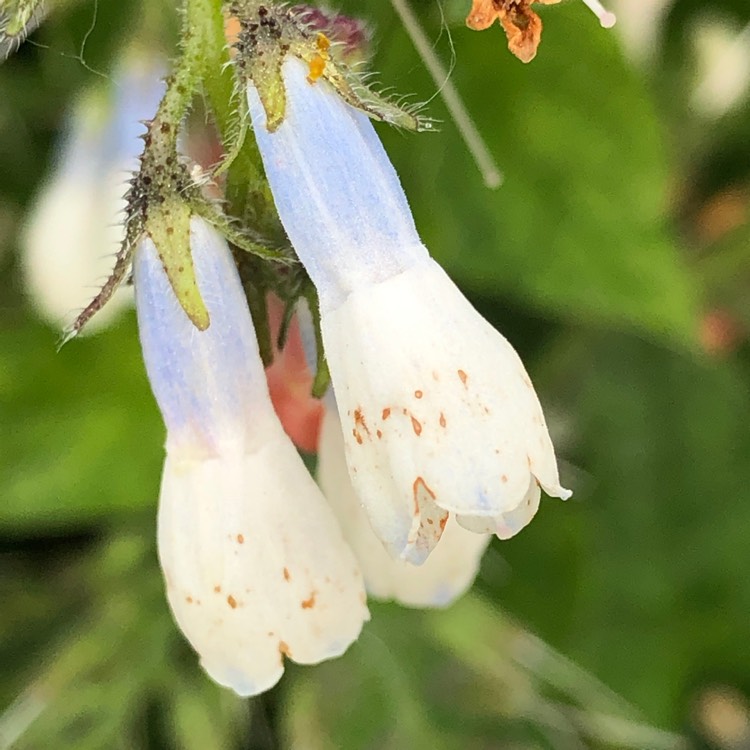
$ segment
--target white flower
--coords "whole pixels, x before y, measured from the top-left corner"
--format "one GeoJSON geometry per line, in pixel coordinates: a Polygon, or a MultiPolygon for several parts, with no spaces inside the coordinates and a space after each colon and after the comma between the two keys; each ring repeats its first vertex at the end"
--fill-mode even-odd
{"type": "Polygon", "coordinates": [[[147,371],[167,428],[167,455],[163,473],[158,522],[159,554],[166,581],[168,597],[174,616],[212,678],[242,695],[254,695],[274,685],[282,675],[285,656],[306,665],[339,655],[355,640],[368,616],[362,579],[356,562],[327,503],[279,423],[272,406],[245,296],[228,246],[202,219],[191,220],[191,248],[198,284],[210,315],[211,325],[203,333],[194,328],[174,296],[152,240],[144,238],[135,253],[134,280],[140,334],[147,371]]]}
{"type": "MultiPolygon", "coordinates": [[[[123,214],[128,177],[136,167],[143,144],[138,136],[145,131],[141,121],[153,116],[164,88],[161,78],[161,66],[153,61],[130,58],[116,75],[112,90],[105,93],[97,89],[80,98],[72,113],[54,170],[38,195],[29,215],[22,241],[22,259],[30,298],[41,317],[54,326],[64,327],[89,303],[111,271],[116,253],[124,237],[123,214]]],[[[86,329],[92,331],[113,319],[131,300],[131,290],[122,287],[86,329]]]]}
{"type": "Polygon", "coordinates": [[[453,517],[448,519],[440,543],[424,564],[417,566],[391,557],[375,535],[352,485],[346,463],[340,422],[335,408],[327,409],[323,420],[318,455],[318,481],[326,497],[337,516],[345,537],[358,559],[364,578],[368,594],[379,599],[393,599],[404,605],[415,607],[442,607],[450,604],[471,586],[479,568],[481,558],[491,538],[488,534],[474,534],[462,528],[453,517]]]}
{"type": "Polygon", "coordinates": [[[366,116],[347,104],[323,81],[310,85],[303,63],[288,58],[282,67],[287,94],[286,118],[274,133],[267,132],[265,114],[254,86],[248,86],[248,98],[256,136],[281,221],[319,293],[323,341],[341,418],[351,481],[376,533],[392,555],[420,565],[439,540],[451,512],[461,526],[478,533],[493,532],[506,539],[528,524],[539,506],[540,485],[551,495],[564,498],[571,494],[560,486],[555,456],[539,402],[524,367],[511,345],[476,312],[422,245],[397,176],[366,116]]]}
{"type": "Polygon", "coordinates": [[[675,0],[612,0],[617,14],[617,27],[626,51],[638,62],[648,62],[653,58],[658,49],[663,30],[664,22],[675,0]]]}
{"type": "Polygon", "coordinates": [[[750,87],[750,22],[740,29],[729,23],[725,18],[709,16],[702,16],[692,31],[697,65],[697,82],[691,97],[691,106],[700,114],[708,117],[719,118],[743,102],[750,87]]]}

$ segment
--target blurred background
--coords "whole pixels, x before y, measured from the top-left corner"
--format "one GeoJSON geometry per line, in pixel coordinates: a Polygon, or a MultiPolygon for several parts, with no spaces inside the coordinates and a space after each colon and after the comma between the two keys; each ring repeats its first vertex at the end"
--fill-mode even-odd
{"type": "Polygon", "coordinates": [[[394,9],[382,0],[340,2],[341,9],[366,18],[372,30],[379,81],[424,102],[441,125],[439,133],[416,135],[377,126],[404,184],[425,242],[484,315],[510,339],[528,366],[547,413],[571,501],[545,500],[535,522],[509,542],[493,541],[473,591],[448,611],[420,612],[374,602],[372,622],[344,658],[316,668],[290,667],[278,688],[258,699],[245,702],[211,684],[171,621],[155,556],[155,512],[164,432],[143,371],[133,312],[126,307],[107,328],[58,348],[59,326],[44,320],[31,292],[24,255],[27,214],[54,168],[73,104],[84,92],[107,91],[117,61],[136,35],[150,52],[173,57],[178,23],[173,4],[156,0],[68,1],[45,21],[0,70],[0,748],[270,749],[277,748],[711,748],[722,750],[750,749],[750,94],[750,4],[745,0],[619,0],[617,28],[606,32],[578,1],[538,9],[545,27],[537,59],[525,66],[509,54],[499,27],[479,33],[464,28],[469,0],[411,0],[439,57],[456,63],[452,77],[505,177],[499,190],[486,189],[394,9]]]}

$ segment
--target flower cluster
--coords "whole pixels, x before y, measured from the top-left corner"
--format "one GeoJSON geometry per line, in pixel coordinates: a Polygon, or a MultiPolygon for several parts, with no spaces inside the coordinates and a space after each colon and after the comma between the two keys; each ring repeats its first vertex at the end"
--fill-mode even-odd
{"type": "Polygon", "coordinates": [[[257,234],[241,231],[209,196],[176,147],[192,79],[190,68],[175,73],[145,135],[140,165],[127,189],[127,227],[112,277],[76,322],[77,331],[131,271],[145,367],[168,432],[158,515],[159,555],[173,615],[213,679],[243,695],[258,694],[278,682],[287,658],[309,665],[344,653],[368,619],[367,594],[413,606],[447,606],[471,586],[490,538],[508,539],[524,528],[538,511],[542,493],[566,499],[542,409],[525,368],[509,342],[479,315],[421,243],[400,181],[374,129],[371,118],[418,126],[419,118],[365,92],[346,64],[364,29],[343,17],[250,3],[256,16],[240,18],[234,29],[235,65],[275,209],[298,265],[257,234]],[[308,287],[312,309],[297,304],[298,318],[289,325],[289,312],[303,293],[275,303],[261,274],[275,273],[281,289],[308,287]],[[317,484],[294,446],[318,453],[317,484]],[[313,399],[313,372],[329,372],[321,387],[313,399]],[[274,343],[267,345],[270,305],[274,343]]]}

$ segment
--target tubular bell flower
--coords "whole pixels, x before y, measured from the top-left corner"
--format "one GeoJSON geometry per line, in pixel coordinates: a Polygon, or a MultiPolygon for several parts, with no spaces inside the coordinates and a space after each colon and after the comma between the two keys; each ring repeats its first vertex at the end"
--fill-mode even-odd
{"type": "Polygon", "coordinates": [[[177,302],[152,239],[143,238],[134,253],[134,281],[140,336],[148,375],[167,428],[166,457],[162,480],[158,525],[159,556],[164,573],[169,601],[177,622],[201,658],[202,665],[213,679],[243,695],[258,694],[275,684],[283,672],[284,656],[306,665],[342,654],[357,636],[368,617],[361,574],[334,517],[274,413],[247,303],[229,247],[201,218],[191,218],[190,247],[199,288],[211,320],[206,331],[198,331],[177,302]]]}
{"type": "Polygon", "coordinates": [[[375,532],[392,556],[420,565],[439,541],[451,513],[463,528],[508,538],[525,526],[537,511],[542,486],[548,494],[566,499],[570,493],[560,486],[555,455],[537,396],[521,361],[509,343],[479,315],[421,244],[400,182],[367,116],[343,101],[324,79],[311,84],[305,64],[289,56],[281,67],[286,93],[285,119],[272,133],[266,127],[267,117],[253,82],[248,85],[248,100],[257,140],[280,218],[319,295],[323,342],[341,419],[350,478],[375,532]]]}
{"type": "MultiPolygon", "coordinates": [[[[29,217],[22,241],[24,245],[23,264],[31,299],[41,316],[55,326],[63,325],[90,301],[94,291],[109,274],[125,233],[122,221],[128,177],[136,168],[143,143],[139,137],[144,129],[141,121],[152,116],[164,89],[161,64],[133,53],[115,74],[115,84],[104,99],[100,90],[90,92],[80,100],[72,113],[56,167],[37,199],[29,217]]],[[[91,330],[113,319],[131,300],[128,290],[123,287],[92,323],[91,330]]]]}

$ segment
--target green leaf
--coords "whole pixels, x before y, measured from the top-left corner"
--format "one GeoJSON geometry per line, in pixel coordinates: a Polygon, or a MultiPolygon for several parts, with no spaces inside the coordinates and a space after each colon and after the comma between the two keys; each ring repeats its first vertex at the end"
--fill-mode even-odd
{"type": "Polygon", "coordinates": [[[145,734],[145,711],[150,692],[165,670],[165,663],[170,653],[169,641],[174,635],[174,628],[163,597],[161,578],[153,564],[153,551],[139,535],[117,537],[89,557],[78,583],[94,595],[77,621],[41,659],[33,660],[29,666],[28,684],[17,700],[0,717],[0,738],[18,738],[12,745],[20,750],[47,747],[66,749],[113,747],[125,749],[142,745],[141,735],[145,734]]]}
{"type": "MultiPolygon", "coordinates": [[[[740,361],[720,364],[692,360],[628,337],[612,336],[582,343],[583,354],[575,371],[560,376],[579,383],[574,398],[578,414],[579,454],[590,480],[588,487],[583,483],[567,510],[581,521],[580,557],[575,589],[568,591],[573,614],[557,644],[644,710],[652,720],[671,725],[681,719],[676,708],[696,680],[737,679],[750,669],[750,652],[736,646],[750,641],[750,589],[745,585],[750,507],[747,501],[750,468],[745,458],[750,450],[750,400],[746,386],[747,371],[740,361]]],[[[511,560],[521,570],[524,556],[535,554],[529,547],[516,551],[511,560]]],[[[545,540],[554,545],[554,529],[549,526],[545,540]]]]}
{"type": "Polygon", "coordinates": [[[163,691],[170,704],[169,724],[172,728],[177,746],[182,750],[226,750],[241,745],[241,735],[247,724],[247,700],[241,699],[228,690],[213,683],[198,666],[196,657],[191,673],[171,669],[163,677],[163,691]]]}
{"type": "Polygon", "coordinates": [[[308,746],[316,750],[327,750],[334,747],[378,747],[384,750],[406,748],[433,750],[467,745],[461,743],[451,745],[449,738],[435,724],[434,715],[427,704],[422,670],[429,670],[432,654],[424,641],[423,623],[420,614],[389,605],[371,606],[373,618],[359,639],[342,658],[303,671],[287,670],[295,680],[289,703],[289,713],[285,728],[289,747],[308,746]]]}
{"type": "Polygon", "coordinates": [[[0,432],[0,527],[15,534],[48,531],[72,525],[80,527],[95,522],[112,521],[117,515],[152,507],[156,501],[162,455],[163,429],[145,377],[133,320],[131,315],[125,322],[96,336],[76,340],[56,353],[54,332],[30,322],[0,330],[0,412],[8,428],[0,432]]]}

